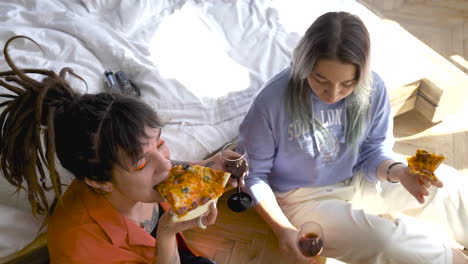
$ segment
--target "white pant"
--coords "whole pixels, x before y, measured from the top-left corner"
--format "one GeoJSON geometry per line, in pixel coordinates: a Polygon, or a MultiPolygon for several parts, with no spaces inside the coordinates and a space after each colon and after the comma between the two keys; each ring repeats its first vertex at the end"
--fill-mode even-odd
{"type": "Polygon", "coordinates": [[[461,175],[455,170],[442,164],[436,172],[438,176],[444,183],[444,187],[440,189],[431,186],[431,195],[426,198],[426,203],[421,206],[400,184],[384,183],[372,183],[367,181],[363,175],[359,174],[355,176],[353,180],[323,187],[301,188],[284,193],[275,193],[279,204],[288,219],[297,227],[306,221],[315,221],[321,224],[324,231],[324,249],[321,255],[337,259],[349,263],[377,263],[406,263],[452,263],[451,238],[468,249],[468,178],[461,175]],[[396,213],[402,213],[395,219],[382,216],[396,213]]]}

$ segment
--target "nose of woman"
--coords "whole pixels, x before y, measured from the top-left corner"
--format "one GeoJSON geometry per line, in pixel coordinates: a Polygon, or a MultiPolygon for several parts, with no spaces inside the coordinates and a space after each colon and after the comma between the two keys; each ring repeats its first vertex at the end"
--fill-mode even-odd
{"type": "Polygon", "coordinates": [[[171,169],[172,165],[171,161],[163,153],[156,150],[152,154],[152,158],[154,162],[154,166],[153,169],[154,169],[156,174],[159,174],[163,172],[167,172],[171,169]]]}
{"type": "Polygon", "coordinates": [[[327,92],[327,103],[334,103],[338,101],[340,97],[339,98],[340,92],[340,87],[337,85],[330,87],[327,92]]]}

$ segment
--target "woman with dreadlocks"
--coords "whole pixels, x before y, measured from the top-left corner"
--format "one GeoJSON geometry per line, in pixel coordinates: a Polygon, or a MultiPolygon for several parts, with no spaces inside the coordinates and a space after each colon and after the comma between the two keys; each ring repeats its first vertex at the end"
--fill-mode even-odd
{"type": "Polygon", "coordinates": [[[358,17],[345,12],[331,12],[322,15],[310,26],[294,51],[291,67],[282,71],[267,84],[255,99],[240,127],[239,143],[247,147],[249,158],[249,174],[246,178],[246,190],[252,195],[256,209],[276,234],[281,248],[285,253],[305,262],[311,261],[302,254],[297,245],[299,229],[304,222],[313,221],[321,225],[324,237],[322,255],[351,263],[468,263],[468,258],[459,250],[432,235],[430,230],[419,228],[421,222],[418,218],[416,229],[407,218],[392,220],[378,216],[401,211],[415,217],[425,217],[443,226],[451,238],[468,248],[468,195],[466,187],[467,181],[458,175],[440,175],[444,180],[444,189],[441,181],[430,181],[418,174],[411,173],[405,164],[393,159],[392,113],[388,96],[383,80],[370,70],[370,40],[366,27],[358,17]]]}
{"type": "MultiPolygon", "coordinates": [[[[171,221],[170,214],[162,212],[166,209],[162,198],[154,187],[166,179],[172,164],[169,150],[161,135],[161,124],[154,110],[136,98],[111,93],[77,94],[64,78],[67,73],[76,76],[70,68],[63,68],[58,75],[53,71],[37,69],[18,69],[8,54],[8,47],[12,41],[18,38],[33,39],[23,36],[16,36],[7,41],[4,48],[4,54],[11,71],[0,72],[0,85],[11,92],[0,95],[6,99],[0,104],[2,111],[0,117],[0,164],[4,178],[20,189],[26,181],[29,201],[34,213],[48,214],[48,245],[51,263],[214,263],[207,259],[195,256],[187,246],[179,233],[184,230],[213,224],[218,212],[213,204],[208,212],[199,219],[175,223],[171,221]],[[76,178],[62,196],[62,185],[54,162],[55,154],[64,168],[73,173],[76,178]],[[57,197],[54,204],[49,204],[45,195],[47,174],[57,197]],[[44,75],[43,80],[39,81],[28,76],[30,73],[44,75]]],[[[218,169],[222,169],[221,159],[217,156],[205,161],[193,162],[192,164],[207,165],[208,161],[218,169]]]]}

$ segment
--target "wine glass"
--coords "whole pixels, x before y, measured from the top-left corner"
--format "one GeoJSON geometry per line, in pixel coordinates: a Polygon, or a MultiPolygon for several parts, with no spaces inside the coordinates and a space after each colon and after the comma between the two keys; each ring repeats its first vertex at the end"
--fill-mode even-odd
{"type": "Polygon", "coordinates": [[[248,173],[248,167],[247,152],[245,148],[239,145],[237,146],[236,150],[241,156],[235,158],[231,156],[227,155],[226,151],[234,148],[234,143],[229,143],[224,145],[221,151],[221,157],[225,165],[227,172],[230,172],[232,178],[237,180],[237,192],[231,195],[228,199],[228,206],[232,211],[237,212],[242,212],[246,210],[252,206],[252,199],[248,193],[241,191],[240,184],[241,179],[248,173]]]}
{"type": "Polygon", "coordinates": [[[322,227],[317,223],[313,221],[310,221],[303,223],[299,229],[298,236],[298,245],[299,249],[304,256],[309,257],[313,257],[318,255],[322,252],[324,244],[324,236],[322,227]]]}

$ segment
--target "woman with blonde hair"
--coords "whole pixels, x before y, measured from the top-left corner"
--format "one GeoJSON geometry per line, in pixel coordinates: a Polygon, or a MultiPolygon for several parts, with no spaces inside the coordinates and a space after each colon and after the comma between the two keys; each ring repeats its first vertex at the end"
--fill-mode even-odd
{"type": "Polygon", "coordinates": [[[370,70],[370,39],[366,27],[358,17],[345,12],[331,12],[322,15],[310,26],[294,51],[291,66],[273,77],[256,97],[240,127],[239,143],[245,146],[248,152],[250,170],[245,182],[246,190],[253,196],[255,208],[276,234],[283,252],[303,262],[311,262],[310,258],[303,256],[298,246],[298,229],[305,222],[314,221],[322,227],[324,239],[323,256],[334,258],[350,263],[452,263],[468,263],[466,256],[459,250],[431,235],[430,231],[410,227],[408,219],[404,218],[389,220],[378,215],[399,212],[438,220],[447,214],[444,224],[451,233],[453,239],[468,248],[468,194],[466,188],[467,180],[454,176],[443,186],[442,181],[430,181],[422,175],[411,173],[405,164],[394,159],[391,108],[386,88],[381,78],[370,70]]]}

